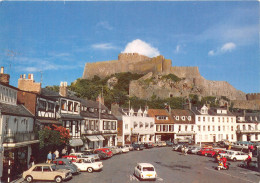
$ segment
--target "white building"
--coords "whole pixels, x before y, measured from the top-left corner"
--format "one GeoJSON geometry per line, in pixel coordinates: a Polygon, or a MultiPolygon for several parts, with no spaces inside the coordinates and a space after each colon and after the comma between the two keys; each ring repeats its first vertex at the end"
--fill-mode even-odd
{"type": "Polygon", "coordinates": [[[140,110],[128,109],[123,109],[118,107],[120,106],[116,105],[112,105],[112,112],[116,117],[120,116],[122,120],[122,129],[119,129],[121,133],[119,136],[119,140],[122,145],[127,144],[134,142],[154,142],[155,140],[155,121],[153,117],[148,117],[148,112],[145,108],[145,110],[139,109],[140,110]]]}
{"type": "Polygon", "coordinates": [[[9,85],[9,74],[7,82],[2,82],[2,76],[8,76],[2,72],[4,71],[2,69],[0,75],[0,176],[1,180],[6,181],[11,181],[16,178],[17,175],[21,173],[28,168],[29,160],[31,153],[32,149],[32,145],[39,142],[39,140],[36,140],[36,136],[34,132],[34,116],[22,105],[17,105],[17,93],[18,89],[9,85]],[[11,163],[12,167],[14,167],[9,170],[8,164],[11,163]],[[8,171],[13,175],[9,177],[8,171]]]}
{"type": "Polygon", "coordinates": [[[190,108],[195,115],[195,123],[197,127],[196,130],[195,128],[197,134],[195,138],[195,143],[199,143],[216,142],[223,140],[228,140],[232,142],[237,140],[236,131],[237,124],[236,123],[236,116],[230,112],[225,108],[208,108],[208,107],[204,105],[204,106],[200,108],[194,107],[190,108]]]}
{"type": "Polygon", "coordinates": [[[260,141],[260,113],[248,113],[242,112],[244,113],[236,113],[237,119],[237,140],[240,141],[250,141],[255,142],[260,141]]]}

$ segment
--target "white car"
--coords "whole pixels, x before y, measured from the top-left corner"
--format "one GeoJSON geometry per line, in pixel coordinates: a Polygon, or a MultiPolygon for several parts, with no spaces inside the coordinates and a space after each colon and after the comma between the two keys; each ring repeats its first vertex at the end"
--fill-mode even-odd
{"type": "Polygon", "coordinates": [[[134,175],[140,179],[141,180],[147,179],[156,180],[157,174],[153,165],[149,163],[138,163],[134,170],[134,175]]]}
{"type": "Polygon", "coordinates": [[[219,154],[219,155],[227,158],[228,156],[232,155],[233,152],[238,152],[236,151],[230,150],[226,150],[225,154],[224,152],[220,153],[219,154]]]}
{"type": "Polygon", "coordinates": [[[85,158],[83,159],[93,158],[95,160],[99,160],[99,158],[98,154],[86,154],[79,152],[75,152],[77,153],[70,153],[69,156],[76,156],[78,158],[85,158]]]}
{"type": "Polygon", "coordinates": [[[87,158],[89,159],[80,159],[76,162],[73,162],[73,164],[75,164],[80,170],[81,171],[86,171],[90,173],[94,172],[92,171],[97,171],[102,169],[103,167],[103,163],[101,162],[94,162],[96,161],[92,158],[87,158]]]}
{"type": "Polygon", "coordinates": [[[130,151],[133,151],[134,149],[132,145],[130,144],[125,144],[125,147],[128,147],[130,151]]]}
{"type": "Polygon", "coordinates": [[[245,152],[234,151],[232,152],[230,152],[230,154],[226,156],[228,160],[237,161],[238,160],[242,160],[243,161],[247,159],[248,158],[248,154],[244,153],[245,152]]]}
{"type": "Polygon", "coordinates": [[[124,146],[120,148],[124,154],[125,153],[126,153],[130,151],[129,148],[129,147],[124,146]]]}

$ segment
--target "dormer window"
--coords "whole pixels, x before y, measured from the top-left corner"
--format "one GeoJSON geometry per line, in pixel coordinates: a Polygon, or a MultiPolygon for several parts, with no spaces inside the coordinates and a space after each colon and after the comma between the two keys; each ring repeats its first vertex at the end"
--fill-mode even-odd
{"type": "Polygon", "coordinates": [[[179,120],[179,116],[174,117],[177,119],[175,120],[179,120]]]}
{"type": "Polygon", "coordinates": [[[185,116],[183,116],[181,117],[184,122],[185,120],[185,116]]]}
{"type": "Polygon", "coordinates": [[[188,116],[188,120],[191,121],[191,116],[188,116]]]}
{"type": "Polygon", "coordinates": [[[73,102],[69,101],[68,104],[68,111],[73,111],[73,102]]]}
{"type": "Polygon", "coordinates": [[[106,111],[107,110],[102,110],[101,112],[103,115],[106,111]]]}
{"type": "Polygon", "coordinates": [[[78,103],[73,104],[75,105],[74,108],[74,112],[78,112],[78,105],[79,107],[78,103]]]}
{"type": "Polygon", "coordinates": [[[94,108],[89,108],[90,113],[91,112],[94,112],[94,108]]]}
{"type": "Polygon", "coordinates": [[[157,116],[157,120],[168,120],[168,116],[157,116]]]}

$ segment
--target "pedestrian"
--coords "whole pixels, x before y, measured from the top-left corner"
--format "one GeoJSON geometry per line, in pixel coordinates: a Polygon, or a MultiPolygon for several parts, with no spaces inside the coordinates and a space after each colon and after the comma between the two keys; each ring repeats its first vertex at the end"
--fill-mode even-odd
{"type": "Polygon", "coordinates": [[[185,146],[184,149],[184,154],[187,155],[188,149],[189,148],[185,146]]]}
{"type": "Polygon", "coordinates": [[[75,153],[74,147],[73,149],[72,147],[70,153],[75,153]]]}
{"type": "Polygon", "coordinates": [[[54,153],[56,157],[57,160],[59,157],[59,152],[56,148],[56,151],[54,153]]]}
{"type": "Polygon", "coordinates": [[[47,163],[49,163],[50,164],[52,160],[52,154],[50,150],[49,153],[47,156],[47,163]]]}
{"type": "Polygon", "coordinates": [[[52,161],[56,159],[56,156],[54,151],[52,154],[52,161]]]}
{"type": "Polygon", "coordinates": [[[67,147],[64,147],[61,152],[62,157],[63,156],[66,156],[67,154],[67,147]]]}
{"type": "Polygon", "coordinates": [[[35,163],[35,159],[33,155],[30,156],[29,164],[29,168],[31,168],[35,163]]]}
{"type": "Polygon", "coordinates": [[[252,156],[249,152],[248,157],[246,160],[247,164],[248,169],[250,165],[249,165],[252,160],[252,159],[251,155],[252,156]]]}

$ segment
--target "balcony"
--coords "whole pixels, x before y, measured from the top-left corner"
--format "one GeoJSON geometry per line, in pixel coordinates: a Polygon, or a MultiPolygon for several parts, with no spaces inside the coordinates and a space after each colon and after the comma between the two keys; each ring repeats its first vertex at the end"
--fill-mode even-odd
{"type": "Polygon", "coordinates": [[[34,132],[16,132],[14,133],[10,132],[12,133],[8,132],[10,133],[4,133],[3,143],[16,143],[30,141],[37,140],[38,138],[38,134],[34,132]]]}
{"type": "Polygon", "coordinates": [[[260,133],[260,130],[251,129],[249,130],[242,129],[241,131],[240,129],[235,132],[239,133],[244,134],[256,133],[260,133]]]}

